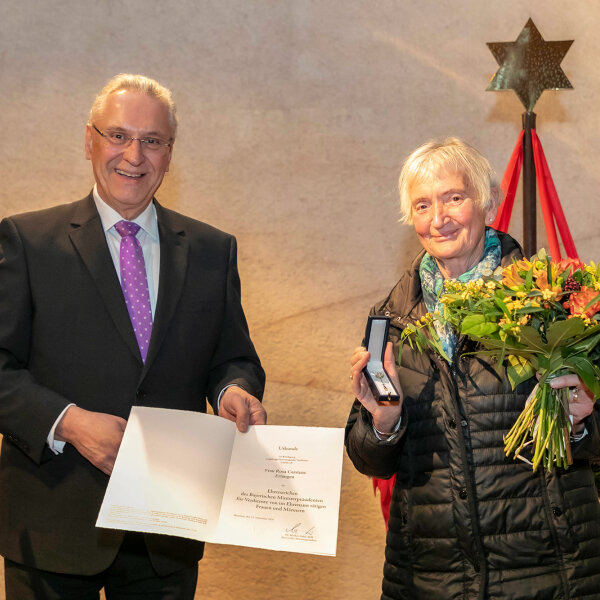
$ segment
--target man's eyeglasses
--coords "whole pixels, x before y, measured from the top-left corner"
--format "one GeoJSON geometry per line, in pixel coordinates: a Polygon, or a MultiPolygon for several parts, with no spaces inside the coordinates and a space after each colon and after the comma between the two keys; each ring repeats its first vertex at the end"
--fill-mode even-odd
{"type": "Polygon", "coordinates": [[[112,145],[117,146],[127,146],[134,141],[139,141],[143,149],[152,151],[163,150],[171,146],[173,140],[166,141],[159,138],[151,137],[138,138],[126,135],[122,132],[116,131],[101,132],[93,123],[92,128],[112,145]]]}

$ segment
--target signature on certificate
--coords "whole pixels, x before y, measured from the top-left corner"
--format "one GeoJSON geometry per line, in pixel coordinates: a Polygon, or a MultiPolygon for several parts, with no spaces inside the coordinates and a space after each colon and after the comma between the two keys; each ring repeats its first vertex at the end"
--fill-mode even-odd
{"type": "Polygon", "coordinates": [[[291,527],[285,528],[284,532],[282,537],[286,539],[295,539],[311,541],[316,541],[317,537],[317,532],[316,527],[306,527],[302,522],[298,522],[291,527]]]}

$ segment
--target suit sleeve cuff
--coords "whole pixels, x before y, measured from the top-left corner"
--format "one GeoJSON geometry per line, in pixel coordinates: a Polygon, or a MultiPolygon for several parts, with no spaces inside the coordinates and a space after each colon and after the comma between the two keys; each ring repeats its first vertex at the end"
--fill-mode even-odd
{"type": "Polygon", "coordinates": [[[219,412],[221,399],[226,390],[231,387],[239,387],[240,389],[244,389],[244,391],[248,391],[247,390],[238,384],[233,383],[228,385],[227,385],[222,389],[217,398],[216,403],[216,414],[218,415],[219,412]]]}
{"type": "Polygon", "coordinates": [[[47,437],[47,444],[50,449],[53,453],[57,455],[63,452],[64,448],[66,442],[60,441],[54,439],[55,433],[56,428],[68,409],[76,404],[72,403],[69,403],[60,414],[54,423],[47,437]]]}

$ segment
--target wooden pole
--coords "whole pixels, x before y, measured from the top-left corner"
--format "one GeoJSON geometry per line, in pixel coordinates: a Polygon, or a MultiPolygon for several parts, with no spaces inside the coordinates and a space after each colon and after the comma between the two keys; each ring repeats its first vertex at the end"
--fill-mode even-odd
{"type": "Polygon", "coordinates": [[[535,129],[536,113],[528,111],[522,114],[522,120],[524,132],[523,147],[523,178],[522,182],[523,190],[523,249],[526,257],[529,258],[537,252],[537,244],[536,233],[537,229],[536,206],[536,176],[533,152],[531,130],[535,129]]]}

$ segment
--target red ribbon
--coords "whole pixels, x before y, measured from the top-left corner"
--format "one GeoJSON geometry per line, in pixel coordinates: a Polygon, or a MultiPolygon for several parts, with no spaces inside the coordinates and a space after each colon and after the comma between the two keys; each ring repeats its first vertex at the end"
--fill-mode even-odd
{"type": "Polygon", "coordinates": [[[556,191],[540,140],[534,129],[531,129],[532,143],[538,188],[550,250],[551,257],[555,260],[561,260],[560,250],[556,233],[557,226],[565,251],[568,258],[579,259],[578,254],[556,191]]]}
{"type": "Polygon", "coordinates": [[[496,219],[492,225],[494,229],[505,232],[507,231],[512,213],[522,165],[523,157],[523,151],[522,153],[524,131],[521,131],[518,139],[509,161],[508,165],[502,180],[501,187],[504,194],[504,199],[498,211],[496,219]]]}
{"type": "MultiPolygon", "coordinates": [[[[554,261],[558,261],[562,259],[557,233],[557,228],[567,257],[578,259],[578,255],[545,157],[541,142],[535,130],[531,129],[532,144],[537,184],[549,247],[550,255],[554,261]]],[[[492,227],[500,231],[507,232],[514,204],[514,199],[522,166],[523,143],[524,131],[521,132],[506,169],[501,186],[505,196],[492,227]]]]}

